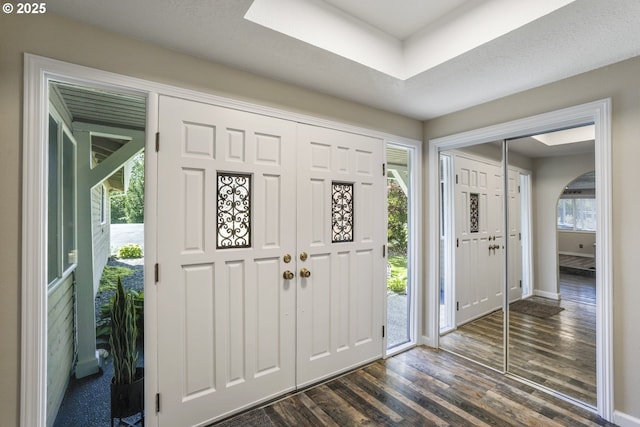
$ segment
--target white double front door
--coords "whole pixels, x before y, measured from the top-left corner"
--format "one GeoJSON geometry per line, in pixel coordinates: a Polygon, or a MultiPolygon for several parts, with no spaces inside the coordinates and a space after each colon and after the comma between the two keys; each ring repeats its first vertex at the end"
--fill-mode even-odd
{"type": "Polygon", "coordinates": [[[383,349],[382,338],[385,268],[383,245],[386,241],[385,177],[381,174],[383,142],[378,139],[171,97],[160,97],[159,110],[160,149],[158,155],[158,256],[160,279],[157,285],[158,340],[158,391],[162,402],[158,416],[159,426],[201,426],[255,404],[381,357],[383,349]]]}

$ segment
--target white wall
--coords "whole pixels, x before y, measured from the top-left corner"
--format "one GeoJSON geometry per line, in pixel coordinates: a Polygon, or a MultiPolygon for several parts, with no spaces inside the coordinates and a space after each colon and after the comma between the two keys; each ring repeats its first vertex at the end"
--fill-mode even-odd
{"type": "Polygon", "coordinates": [[[557,213],[557,202],[567,184],[579,176],[595,169],[595,158],[593,154],[580,154],[582,155],[540,158],[534,159],[532,179],[533,229],[534,294],[537,292],[544,296],[559,295],[558,270],[557,213]]]}
{"type": "Polygon", "coordinates": [[[558,250],[559,254],[573,255],[591,257],[595,257],[595,249],[594,245],[596,241],[596,232],[578,231],[558,231],[558,250]],[[579,248],[581,244],[583,248],[579,248]]]}

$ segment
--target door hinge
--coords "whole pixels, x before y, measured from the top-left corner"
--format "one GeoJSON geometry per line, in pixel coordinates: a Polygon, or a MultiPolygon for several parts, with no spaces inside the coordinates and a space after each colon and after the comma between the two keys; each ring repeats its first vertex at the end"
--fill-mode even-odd
{"type": "Polygon", "coordinates": [[[459,311],[459,302],[456,302],[456,311],[459,311]]]}
{"type": "Polygon", "coordinates": [[[382,329],[382,336],[384,339],[385,335],[385,327],[383,324],[382,329]]]}
{"type": "Polygon", "coordinates": [[[384,162],[382,165],[382,175],[385,176],[386,176],[386,165],[384,162]]]}
{"type": "Polygon", "coordinates": [[[519,280],[519,285],[521,289],[522,287],[522,280],[519,280]]]}
{"type": "Polygon", "coordinates": [[[155,141],[155,151],[158,152],[159,152],[160,144],[160,133],[158,132],[156,132],[155,141]]]}
{"type": "Polygon", "coordinates": [[[160,394],[158,393],[156,393],[155,400],[155,412],[158,413],[160,412],[160,394]]]}
{"type": "Polygon", "coordinates": [[[455,177],[455,183],[458,184],[458,174],[456,174],[455,177]]]}
{"type": "Polygon", "coordinates": [[[520,231],[519,234],[518,232],[519,240],[522,240],[522,236],[520,231]]]}
{"type": "Polygon", "coordinates": [[[522,192],[521,191],[521,187],[522,186],[518,185],[518,193],[522,192]]]}
{"type": "Polygon", "coordinates": [[[456,247],[459,247],[459,240],[457,237],[456,242],[456,247]]]}
{"type": "Polygon", "coordinates": [[[154,277],[155,283],[158,283],[159,281],[159,265],[157,262],[154,266],[154,277]]]}
{"type": "Polygon", "coordinates": [[[384,259],[386,256],[386,245],[383,245],[382,248],[382,255],[384,259]]]}

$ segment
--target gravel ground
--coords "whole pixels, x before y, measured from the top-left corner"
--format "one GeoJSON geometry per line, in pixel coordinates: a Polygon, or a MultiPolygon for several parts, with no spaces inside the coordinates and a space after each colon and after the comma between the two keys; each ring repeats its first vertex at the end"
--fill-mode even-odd
{"type": "MultiPolygon", "coordinates": [[[[118,259],[110,258],[107,264],[109,266],[117,266],[130,268],[135,271],[130,275],[122,277],[125,289],[132,289],[138,292],[143,291],[144,287],[144,277],[143,268],[144,258],[134,259],[118,259]]],[[[113,294],[113,291],[105,291],[103,292],[98,292],[95,299],[95,304],[96,322],[98,321],[100,309],[103,305],[108,303],[113,294]]]]}

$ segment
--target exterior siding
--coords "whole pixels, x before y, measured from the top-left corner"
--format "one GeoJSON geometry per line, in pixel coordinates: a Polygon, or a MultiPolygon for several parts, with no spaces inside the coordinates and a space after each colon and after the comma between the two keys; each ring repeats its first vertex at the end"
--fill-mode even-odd
{"type": "Polygon", "coordinates": [[[74,297],[73,274],[69,274],[53,286],[48,293],[48,326],[47,361],[48,365],[47,376],[47,427],[52,426],[54,422],[65,393],[71,373],[74,359],[74,297]]]}
{"type": "Polygon", "coordinates": [[[93,275],[94,297],[97,292],[101,275],[110,255],[110,218],[108,198],[108,191],[105,185],[98,185],[91,192],[92,229],[93,259],[93,275]],[[102,192],[101,188],[104,188],[105,198],[104,216],[101,215],[101,204],[102,192]],[[101,219],[104,218],[104,223],[101,219]]]}

